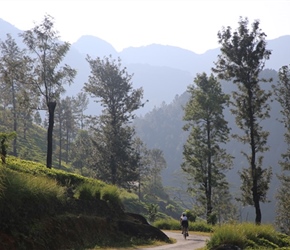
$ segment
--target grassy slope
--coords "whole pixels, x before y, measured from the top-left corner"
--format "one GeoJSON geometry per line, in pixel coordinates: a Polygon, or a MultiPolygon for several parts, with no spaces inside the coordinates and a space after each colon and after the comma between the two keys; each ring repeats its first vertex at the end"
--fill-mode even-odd
{"type": "Polygon", "coordinates": [[[128,216],[124,212],[120,198],[120,191],[116,186],[107,185],[101,181],[66,172],[61,170],[49,169],[39,163],[22,160],[10,156],[7,160],[7,166],[0,166],[0,249],[82,249],[100,246],[126,246],[131,245],[135,242],[143,243],[153,236],[167,241],[161,231],[148,225],[144,225],[139,221],[128,216]],[[136,241],[132,240],[133,234],[137,234],[136,241]],[[137,235],[145,235],[143,239],[137,235]]]}

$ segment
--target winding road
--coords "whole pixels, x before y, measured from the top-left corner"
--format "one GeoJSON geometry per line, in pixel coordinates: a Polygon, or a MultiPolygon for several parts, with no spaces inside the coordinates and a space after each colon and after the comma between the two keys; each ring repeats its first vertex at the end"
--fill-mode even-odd
{"type": "Polygon", "coordinates": [[[196,235],[192,234],[191,235],[189,231],[189,235],[186,240],[184,239],[182,234],[180,233],[168,231],[164,231],[164,232],[169,238],[173,238],[176,239],[176,243],[172,244],[168,244],[161,246],[145,248],[138,248],[138,250],[151,250],[149,249],[156,250],[192,250],[201,248],[205,246],[206,244],[206,240],[210,238],[209,237],[196,235]]]}

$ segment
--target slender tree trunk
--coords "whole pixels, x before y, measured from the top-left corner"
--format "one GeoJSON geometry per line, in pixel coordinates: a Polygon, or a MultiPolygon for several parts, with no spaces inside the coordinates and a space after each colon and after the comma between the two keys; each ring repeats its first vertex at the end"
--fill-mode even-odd
{"type": "MultiPolygon", "coordinates": [[[[12,79],[12,94],[13,110],[13,129],[16,134],[17,132],[17,126],[18,128],[16,109],[16,102],[15,93],[15,89],[14,84],[12,79]]],[[[13,141],[13,155],[17,157],[17,137],[16,135],[13,141]]]]}
{"type": "Polygon", "coordinates": [[[210,133],[211,129],[210,128],[210,124],[211,123],[207,122],[207,138],[208,154],[207,152],[208,157],[207,162],[208,160],[208,181],[207,198],[207,222],[210,223],[212,222],[209,220],[212,212],[211,196],[212,190],[212,174],[211,151],[211,137],[210,133]]]}
{"type": "Polygon", "coordinates": [[[54,118],[54,113],[56,105],[56,102],[49,102],[48,104],[49,118],[49,122],[47,134],[47,168],[51,168],[52,166],[52,148],[53,136],[54,118]]]}
{"type": "Polygon", "coordinates": [[[111,156],[111,180],[113,185],[117,184],[116,183],[116,164],[115,160],[113,156],[111,156]]]}
{"type": "Polygon", "coordinates": [[[248,91],[249,99],[249,107],[250,129],[251,143],[250,141],[251,149],[251,163],[252,183],[252,189],[253,201],[255,209],[256,216],[255,221],[256,224],[259,225],[261,224],[261,216],[260,201],[258,193],[258,176],[256,172],[256,154],[254,132],[254,117],[253,113],[252,100],[253,96],[251,90],[248,91]]]}
{"type": "Polygon", "coordinates": [[[69,130],[70,129],[66,128],[66,151],[65,160],[67,165],[68,161],[69,151],[70,145],[69,146],[70,142],[69,130]]]}
{"type": "Polygon", "coordinates": [[[59,108],[59,168],[61,168],[62,158],[62,120],[61,115],[61,111],[59,108]]]}

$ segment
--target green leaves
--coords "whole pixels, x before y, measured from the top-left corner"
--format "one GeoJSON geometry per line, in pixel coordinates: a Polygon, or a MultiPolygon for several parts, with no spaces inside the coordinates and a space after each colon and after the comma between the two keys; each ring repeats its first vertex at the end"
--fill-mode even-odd
{"type": "Polygon", "coordinates": [[[96,125],[94,127],[94,143],[96,148],[94,168],[96,172],[97,177],[110,183],[125,187],[128,187],[132,183],[138,179],[138,153],[132,147],[135,130],[129,124],[134,118],[134,112],[142,106],[141,100],[143,96],[143,92],[142,88],[134,90],[131,82],[132,76],[127,73],[125,68],[121,68],[121,59],[116,60],[108,57],[92,59],[88,55],[87,60],[91,68],[91,74],[83,89],[99,102],[103,108],[102,113],[98,118],[96,125]]]}
{"type": "Polygon", "coordinates": [[[268,171],[260,169],[262,158],[257,155],[268,150],[267,143],[268,132],[264,131],[261,125],[261,121],[269,117],[269,113],[270,107],[268,101],[271,95],[270,91],[268,92],[261,88],[260,82],[268,82],[264,79],[259,79],[261,72],[265,65],[265,61],[269,59],[271,51],[266,49],[266,34],[262,32],[259,26],[259,21],[254,21],[250,29],[248,26],[249,23],[247,18],[240,18],[239,25],[236,31],[232,32],[231,28],[224,29],[218,33],[219,42],[221,45],[221,52],[216,63],[216,67],[212,69],[222,79],[231,80],[237,84],[237,90],[232,95],[234,100],[233,105],[232,112],[235,116],[237,126],[245,133],[233,135],[240,141],[249,145],[250,149],[248,154],[244,153],[249,162],[249,168],[240,173],[243,184],[241,188],[243,199],[246,203],[255,206],[256,212],[256,223],[261,223],[261,215],[259,202],[266,200],[265,196],[268,189],[271,175],[271,170],[268,171]],[[266,174],[252,174],[258,172],[266,174]]]}
{"type": "Polygon", "coordinates": [[[201,202],[201,204],[207,211],[208,218],[210,217],[213,209],[219,209],[214,207],[216,197],[213,196],[214,193],[219,193],[219,189],[224,190],[228,188],[223,171],[231,167],[232,163],[231,158],[222,148],[221,144],[228,142],[229,130],[223,114],[224,107],[228,104],[229,96],[223,93],[220,84],[212,74],[208,77],[205,73],[198,74],[194,81],[195,85],[188,86],[188,91],[191,95],[189,100],[184,109],[184,120],[188,122],[184,127],[185,130],[190,132],[183,151],[184,161],[181,167],[188,175],[193,182],[189,184],[190,188],[194,187],[200,191],[196,193],[196,200],[201,202]]]}

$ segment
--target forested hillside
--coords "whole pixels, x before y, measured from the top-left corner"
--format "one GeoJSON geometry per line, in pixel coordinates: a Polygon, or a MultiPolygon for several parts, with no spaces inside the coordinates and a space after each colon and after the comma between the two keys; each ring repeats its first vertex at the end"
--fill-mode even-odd
{"type": "MultiPolygon", "coordinates": [[[[162,150],[145,147],[142,141],[135,137],[134,128],[130,125],[135,116],[134,112],[143,106],[143,88],[134,89],[131,82],[132,77],[121,64],[121,60],[110,57],[93,59],[88,57],[86,61],[91,70],[90,76],[80,92],[75,96],[66,96],[66,87],[71,85],[76,76],[77,70],[66,64],[61,64],[70,48],[70,44],[60,42],[54,28],[53,17],[45,16],[43,22],[32,29],[19,34],[24,43],[20,46],[10,33],[5,39],[0,41],[0,84],[1,91],[0,106],[0,150],[1,160],[4,165],[8,155],[45,164],[48,169],[56,168],[94,178],[130,191],[148,206],[154,205],[154,219],[166,214],[174,217],[179,216],[183,208],[176,203],[172,201],[164,189],[160,176],[161,171],[166,165],[162,150]],[[88,96],[99,103],[98,107],[102,107],[102,115],[85,116],[89,101],[88,96]]],[[[140,209],[137,204],[135,212],[148,213],[147,208],[140,209]]]]}
{"type": "MultiPolygon", "coordinates": [[[[181,169],[183,146],[189,134],[181,129],[185,123],[183,120],[184,112],[183,108],[188,100],[189,94],[185,91],[182,95],[178,96],[169,104],[164,104],[144,116],[137,118],[134,124],[138,135],[147,144],[163,150],[168,163],[167,168],[162,173],[163,182],[167,186],[173,186],[179,189],[177,196],[186,186],[184,176],[181,169]]],[[[263,204],[264,221],[273,222],[275,217],[276,201],[275,197],[277,188],[279,184],[276,174],[282,172],[278,163],[281,159],[281,154],[286,147],[284,137],[285,130],[283,126],[279,121],[281,106],[273,99],[271,106],[270,118],[264,122],[263,127],[270,132],[268,143],[270,150],[265,153],[264,166],[272,166],[274,174],[271,182],[269,196],[270,203],[263,204]]],[[[247,163],[240,151],[246,148],[241,144],[232,138],[226,145],[227,152],[234,156],[234,168],[227,173],[227,178],[230,184],[232,194],[235,198],[239,196],[240,180],[237,172],[247,163]]],[[[231,129],[231,134],[236,133],[240,133],[235,123],[234,117],[228,107],[224,113],[231,129]]],[[[277,72],[273,70],[264,70],[262,76],[265,78],[273,78],[272,85],[277,84],[278,78],[277,72]]],[[[246,208],[240,207],[243,220],[253,220],[253,211],[250,207],[246,208]]],[[[236,89],[232,83],[223,81],[222,86],[224,92],[229,94],[236,89]]]]}
{"type": "MultiPolygon", "coordinates": [[[[18,36],[21,31],[2,20],[1,23],[5,29],[6,34],[1,33],[2,59],[8,55],[21,64],[13,79],[5,77],[9,70],[13,72],[14,64],[3,64],[1,95],[3,131],[8,133],[10,128],[25,138],[34,123],[41,129],[47,130],[49,155],[53,154],[53,158],[48,167],[66,168],[69,164],[82,175],[102,178],[123,185],[135,186],[137,182],[145,181],[144,189],[150,193],[159,192],[164,199],[168,197],[161,184],[166,185],[171,198],[183,204],[187,209],[192,207],[192,199],[186,194],[187,184],[181,168],[183,146],[188,136],[182,129],[184,124],[183,119],[184,113],[182,108],[187,102],[189,97],[185,90],[193,81],[197,73],[209,73],[221,49],[210,50],[200,56],[193,52],[170,46],[152,45],[141,48],[129,48],[118,54],[108,42],[92,37],[82,37],[75,44],[57,43],[57,53],[44,53],[45,63],[35,59],[37,49],[42,53],[42,47],[37,48],[32,31],[26,31],[18,36]],[[100,90],[109,89],[108,85],[97,85],[108,81],[109,70],[118,80],[121,74],[126,84],[127,92],[114,82],[123,106],[114,109],[125,111],[109,115],[118,115],[120,122],[110,123],[106,115],[113,110],[108,108],[112,101],[100,90]],[[106,169],[112,162],[125,167],[127,173],[118,173],[114,170],[110,173],[106,169]],[[115,151],[118,158],[110,162],[107,152],[115,151]],[[150,158],[150,164],[138,161],[141,155],[150,158]],[[142,141],[135,140],[134,128],[130,127],[131,122],[136,126],[136,133],[142,141]],[[56,75],[40,73],[43,68],[56,75]],[[121,151],[114,145],[127,145],[121,151]],[[47,79],[53,83],[49,88],[45,83],[47,79]],[[111,148],[103,148],[102,142],[106,142],[111,148]],[[14,48],[17,53],[11,55],[9,49],[14,48]],[[153,164],[156,154],[159,158],[156,165],[153,164]],[[97,68],[104,68],[105,75],[100,72],[97,68]],[[34,87],[29,87],[28,83],[35,83],[34,87]],[[153,177],[149,181],[146,176],[153,177]],[[28,51],[33,54],[30,58],[28,51]],[[52,138],[52,125],[54,129],[52,138]],[[41,79],[45,75],[46,79],[41,79]]],[[[275,174],[280,172],[279,161],[281,154],[286,147],[284,143],[284,126],[278,122],[280,106],[272,97],[270,118],[262,122],[263,128],[270,132],[267,143],[271,149],[264,154],[263,165],[272,167],[274,173],[268,197],[272,201],[263,205],[264,221],[273,221],[275,214],[275,191],[279,184],[275,174]]],[[[272,77],[274,86],[278,79],[277,72],[287,61],[290,35],[266,42],[273,54],[265,64],[267,69],[261,73],[266,78],[272,77]]],[[[234,156],[234,168],[227,173],[233,197],[239,197],[239,182],[238,171],[247,164],[240,152],[246,147],[232,139],[226,146],[227,151],[234,156]]],[[[15,137],[12,143],[12,151],[15,156],[23,156],[44,160],[45,156],[34,155],[25,147],[19,147],[22,137],[15,137]]],[[[252,219],[252,209],[238,204],[240,220],[252,219]]],[[[240,133],[235,124],[234,117],[227,108],[224,113],[232,133],[240,133]]],[[[231,82],[221,81],[224,93],[230,94],[236,88],[231,82]]]]}

